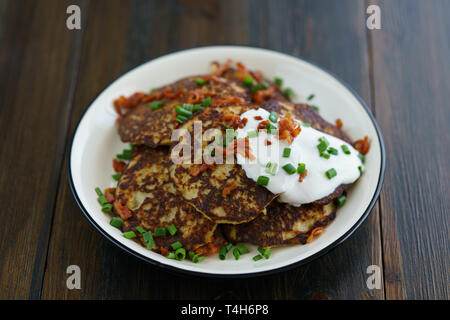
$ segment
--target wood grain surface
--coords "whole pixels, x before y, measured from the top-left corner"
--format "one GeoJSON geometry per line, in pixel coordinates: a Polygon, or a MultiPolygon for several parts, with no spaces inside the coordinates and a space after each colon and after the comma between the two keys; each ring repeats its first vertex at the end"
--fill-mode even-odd
{"type": "Polygon", "coordinates": [[[448,225],[449,167],[449,89],[450,23],[446,17],[450,3],[444,0],[428,1],[276,1],[265,0],[197,1],[41,0],[0,1],[0,139],[0,201],[2,205],[0,231],[0,299],[353,299],[448,299],[449,234],[448,225]],[[370,106],[382,130],[387,150],[387,171],[382,196],[367,220],[348,240],[326,255],[306,265],[274,275],[242,280],[209,279],[164,272],[123,252],[100,235],[83,216],[70,191],[67,170],[68,147],[79,119],[91,102],[108,84],[133,67],[164,54],[188,48],[216,44],[247,45],[271,49],[307,59],[333,72],[352,86],[370,106]],[[82,29],[71,31],[66,28],[66,9],[69,4],[78,4],[82,11],[82,29]],[[367,6],[373,3],[381,6],[382,30],[369,30],[365,27],[367,6]],[[366,285],[368,265],[378,265],[384,275],[381,289],[369,290],[366,285]],[[81,290],[68,290],[66,267],[74,264],[80,266],[82,273],[81,290]]]}

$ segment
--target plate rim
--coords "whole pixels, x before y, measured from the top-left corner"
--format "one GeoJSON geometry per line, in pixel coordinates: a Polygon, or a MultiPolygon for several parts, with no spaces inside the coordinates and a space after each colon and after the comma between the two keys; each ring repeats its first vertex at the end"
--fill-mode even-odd
{"type": "Polygon", "coordinates": [[[349,84],[336,75],[317,64],[301,57],[297,57],[286,53],[259,47],[232,45],[221,45],[217,46],[201,46],[172,52],[149,60],[138,65],[117,77],[99,92],[91,101],[88,106],[83,112],[75,127],[70,143],[67,163],[69,187],[76,203],[86,219],[91,223],[98,232],[118,247],[133,256],[161,269],[172,273],[215,278],[243,278],[258,277],[283,272],[306,264],[330,252],[350,237],[361,225],[368,217],[379,198],[384,181],[386,156],[385,146],[381,132],[375,118],[367,104],[349,84]],[[355,97],[369,117],[376,131],[380,147],[380,155],[381,165],[376,188],[372,198],[361,216],[355,224],[342,236],[322,249],[308,257],[299,261],[280,267],[268,270],[242,273],[223,274],[188,270],[178,267],[165,264],[152,259],[137,252],[118,241],[99,225],[95,221],[90,214],[81,201],[75,188],[72,173],[71,162],[73,149],[73,145],[78,129],[86,114],[96,99],[111,85],[127,74],[147,63],[153,61],[173,55],[199,49],[214,49],[226,48],[236,48],[258,50],[279,54],[305,62],[319,69],[333,78],[342,85],[355,97]]]}

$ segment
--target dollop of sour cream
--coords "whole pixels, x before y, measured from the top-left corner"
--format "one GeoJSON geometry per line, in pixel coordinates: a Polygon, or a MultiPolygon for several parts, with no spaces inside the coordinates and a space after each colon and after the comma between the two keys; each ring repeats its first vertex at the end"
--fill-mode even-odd
{"type": "MultiPolygon", "coordinates": [[[[364,167],[358,155],[358,151],[345,141],[315,129],[294,119],[301,127],[301,131],[290,144],[283,140],[279,140],[277,135],[269,133],[265,130],[259,131],[257,137],[249,137],[250,152],[256,157],[252,160],[239,154],[236,155],[237,162],[244,170],[249,178],[256,182],[261,175],[270,179],[265,187],[274,194],[279,194],[279,200],[294,206],[313,202],[329,195],[340,185],[353,183],[359,178],[364,167]],[[330,154],[329,159],[322,157],[317,147],[321,138],[325,138],[329,143],[328,148],[332,147],[338,151],[337,155],[330,154]],[[299,173],[289,174],[282,168],[289,163],[296,169],[299,163],[304,163],[308,174],[299,183],[299,173]],[[275,172],[267,172],[267,166],[268,162],[277,164],[275,172]],[[336,175],[330,179],[325,173],[332,168],[336,171],[336,175]],[[284,148],[290,148],[290,153],[288,157],[283,156],[284,148]],[[342,148],[344,144],[351,153],[345,154],[342,148]],[[267,140],[272,144],[268,145],[267,140]]],[[[261,108],[249,110],[240,116],[249,120],[244,127],[236,130],[237,138],[246,138],[249,132],[255,132],[260,122],[269,119],[270,114],[267,110],[261,108]]],[[[269,123],[278,129],[278,120],[275,124],[269,120],[269,123]]]]}

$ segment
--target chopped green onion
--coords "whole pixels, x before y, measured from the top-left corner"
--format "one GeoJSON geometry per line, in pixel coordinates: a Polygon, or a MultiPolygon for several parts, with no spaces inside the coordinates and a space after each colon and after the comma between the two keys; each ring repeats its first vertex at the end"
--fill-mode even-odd
{"type": "Polygon", "coordinates": [[[184,109],[189,111],[193,111],[194,106],[195,105],[191,104],[184,103],[181,107],[184,109]]]}
{"type": "Polygon", "coordinates": [[[365,158],[364,155],[363,155],[359,153],[358,156],[358,157],[364,165],[365,162],[365,158]]]}
{"type": "Polygon", "coordinates": [[[176,249],[182,248],[182,246],[181,242],[177,241],[173,243],[172,242],[171,246],[173,249],[174,250],[178,250],[176,249]]]}
{"type": "Polygon", "coordinates": [[[185,258],[186,254],[186,250],[184,248],[180,248],[175,251],[176,260],[181,261],[183,261],[185,258]]]}
{"type": "Polygon", "coordinates": [[[201,78],[196,78],[198,79],[195,79],[196,84],[198,85],[202,85],[206,83],[206,80],[205,80],[201,78]]]}
{"type": "Polygon", "coordinates": [[[96,192],[98,196],[102,196],[103,194],[100,188],[98,186],[96,189],[95,187],[95,192],[96,192]]]}
{"type": "Polygon", "coordinates": [[[154,236],[157,237],[166,236],[166,228],[162,227],[158,227],[160,228],[155,228],[154,232],[154,236]]]}
{"type": "Polygon", "coordinates": [[[172,225],[168,226],[167,229],[172,236],[176,234],[177,230],[177,229],[173,223],[172,225]]]}
{"type": "Polygon", "coordinates": [[[201,106],[205,107],[211,105],[211,98],[209,97],[204,99],[203,100],[201,104],[201,106]]]}
{"type": "Polygon", "coordinates": [[[268,133],[272,134],[272,131],[277,129],[276,127],[269,123],[266,124],[266,129],[268,133]]]}
{"type": "Polygon", "coordinates": [[[154,244],[153,236],[151,231],[149,231],[143,234],[143,236],[144,243],[148,244],[147,245],[147,249],[151,250],[153,248],[154,244]]]}
{"type": "Polygon", "coordinates": [[[197,254],[193,254],[195,253],[191,251],[189,253],[190,260],[194,263],[198,263],[204,260],[205,257],[201,256],[200,257],[201,253],[197,254]]]}
{"type": "Polygon", "coordinates": [[[319,145],[317,145],[317,147],[319,151],[319,153],[322,153],[327,150],[328,146],[329,146],[329,142],[328,141],[325,137],[322,137],[318,139],[319,143],[319,145]]]}
{"type": "Polygon", "coordinates": [[[259,253],[267,259],[269,259],[271,253],[271,249],[269,248],[262,248],[260,247],[257,249],[259,253]]]}
{"type": "Polygon", "coordinates": [[[306,170],[306,166],[305,163],[299,163],[297,169],[297,173],[302,174],[304,174],[306,170]]]}
{"type": "Polygon", "coordinates": [[[347,145],[341,145],[341,148],[346,155],[347,153],[347,155],[351,153],[347,145]]]}
{"type": "Polygon", "coordinates": [[[235,260],[239,260],[241,254],[240,253],[239,249],[238,248],[234,248],[236,249],[233,249],[233,254],[235,258],[235,260]]]}
{"type": "Polygon", "coordinates": [[[358,169],[360,173],[360,177],[361,176],[363,172],[362,167],[363,166],[358,166],[358,169]]]}
{"type": "Polygon", "coordinates": [[[283,82],[282,78],[276,77],[274,79],[274,83],[278,86],[282,86],[283,82]]]}
{"type": "Polygon", "coordinates": [[[109,203],[106,198],[102,195],[100,195],[97,199],[101,206],[102,204],[102,206],[109,203]]]}
{"type": "Polygon", "coordinates": [[[221,260],[225,260],[226,258],[227,253],[229,252],[232,246],[232,244],[230,243],[226,245],[221,247],[219,250],[219,257],[221,260]]]}
{"type": "Polygon", "coordinates": [[[166,258],[171,259],[175,259],[176,258],[176,254],[173,252],[169,252],[166,256],[166,258]]]}
{"type": "Polygon", "coordinates": [[[276,123],[277,123],[278,119],[279,119],[278,115],[275,111],[271,111],[273,112],[270,112],[269,119],[271,122],[276,123]]]}
{"type": "Polygon", "coordinates": [[[286,88],[283,92],[286,97],[290,98],[293,94],[293,90],[290,88],[286,88]]]}
{"type": "Polygon", "coordinates": [[[248,248],[244,245],[240,245],[240,246],[235,247],[239,250],[240,254],[244,254],[250,252],[248,248]]]}
{"type": "Polygon", "coordinates": [[[112,211],[112,206],[113,208],[112,204],[108,203],[104,205],[103,205],[101,210],[103,211],[101,212],[105,212],[108,213],[112,211]]]}
{"type": "Polygon", "coordinates": [[[258,83],[252,87],[252,91],[256,91],[263,90],[264,88],[263,84],[259,83],[258,83]]]}
{"type": "Polygon", "coordinates": [[[283,157],[287,158],[289,157],[291,152],[291,148],[284,148],[283,153],[283,157]]]}
{"type": "Polygon", "coordinates": [[[344,195],[339,196],[341,197],[336,198],[336,200],[335,201],[338,206],[341,207],[345,204],[346,200],[346,196],[344,195]]]}
{"type": "Polygon", "coordinates": [[[296,171],[295,167],[291,164],[289,163],[287,164],[282,167],[285,171],[287,174],[291,175],[295,173],[296,171]]]}
{"type": "Polygon", "coordinates": [[[311,105],[312,108],[317,112],[320,110],[319,107],[318,107],[315,105],[311,105]]]}
{"type": "Polygon", "coordinates": [[[121,174],[119,173],[115,174],[113,174],[112,177],[115,181],[118,181],[120,178],[121,174]]]}
{"type": "Polygon", "coordinates": [[[264,258],[260,255],[257,255],[252,258],[254,261],[258,261],[264,258]]]}
{"type": "Polygon", "coordinates": [[[326,159],[330,159],[330,154],[326,153],[327,152],[324,152],[320,153],[320,156],[326,159]]]}
{"type": "Polygon", "coordinates": [[[302,126],[305,127],[310,127],[312,126],[308,123],[302,123],[302,126]]]}
{"type": "Polygon", "coordinates": [[[175,109],[175,110],[177,114],[188,118],[192,116],[192,111],[186,109],[180,106],[176,106],[175,109]]]}
{"type": "Polygon", "coordinates": [[[179,115],[174,119],[180,123],[182,123],[187,120],[187,118],[183,116],[179,115]]]}
{"type": "Polygon", "coordinates": [[[337,173],[335,169],[333,168],[330,169],[325,172],[325,176],[326,175],[328,179],[331,179],[337,175],[337,173]]]}
{"type": "Polygon", "coordinates": [[[136,235],[134,231],[130,231],[123,233],[123,236],[128,239],[131,239],[136,237],[136,235]]]}
{"type": "Polygon", "coordinates": [[[246,87],[250,88],[251,87],[253,86],[253,78],[252,78],[248,76],[246,77],[245,77],[242,84],[246,87]]]}
{"type": "Polygon", "coordinates": [[[196,104],[194,105],[193,106],[192,111],[195,112],[202,110],[204,107],[200,104],[196,104]]]}
{"type": "Polygon", "coordinates": [[[150,106],[151,109],[154,110],[161,108],[163,106],[163,102],[161,101],[155,101],[151,103],[150,106]]]}
{"type": "Polygon", "coordinates": [[[258,131],[256,130],[251,131],[247,132],[247,137],[249,138],[253,138],[258,136],[258,131]]]}
{"type": "Polygon", "coordinates": [[[140,226],[137,226],[136,229],[140,234],[142,234],[146,233],[146,230],[140,226]]]}
{"type": "Polygon", "coordinates": [[[338,155],[338,150],[332,147],[329,147],[327,151],[328,151],[329,154],[338,155]]]}
{"type": "Polygon", "coordinates": [[[117,217],[113,217],[110,221],[110,225],[115,226],[113,227],[119,228],[123,225],[123,221],[122,219],[117,217]]]}
{"type": "Polygon", "coordinates": [[[315,96],[315,94],[311,94],[307,97],[307,101],[311,101],[315,96]]]}
{"type": "Polygon", "coordinates": [[[265,172],[271,174],[271,175],[275,175],[278,167],[278,164],[276,163],[268,162],[266,166],[266,168],[265,172]]]}
{"type": "Polygon", "coordinates": [[[270,178],[265,176],[259,176],[257,179],[256,184],[262,186],[267,186],[269,182],[270,178]]]}

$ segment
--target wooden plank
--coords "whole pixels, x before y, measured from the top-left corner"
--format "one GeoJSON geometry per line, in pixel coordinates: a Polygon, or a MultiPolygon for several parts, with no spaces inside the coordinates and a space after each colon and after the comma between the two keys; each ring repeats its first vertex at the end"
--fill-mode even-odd
{"type": "Polygon", "coordinates": [[[72,76],[76,66],[77,39],[81,36],[79,32],[69,32],[65,25],[67,1],[10,1],[0,54],[0,128],[0,140],[8,142],[0,144],[0,162],[2,166],[0,173],[0,201],[2,205],[0,220],[9,222],[0,225],[0,249],[2,260],[0,271],[0,298],[17,299],[38,298],[42,280],[55,199],[62,161],[61,156],[64,150],[69,111],[68,106],[71,96],[71,89],[74,83],[72,76]]]}
{"type": "Polygon", "coordinates": [[[448,1],[403,1],[374,1],[381,9],[381,30],[370,31],[373,44],[373,64],[376,108],[377,114],[385,140],[388,159],[385,183],[381,202],[386,288],[386,299],[449,299],[449,230],[448,226],[450,178],[448,167],[450,135],[448,127],[450,120],[449,106],[450,94],[448,87],[450,80],[450,23],[447,16],[450,6],[448,1]]]}
{"type": "Polygon", "coordinates": [[[0,2],[0,45],[2,44],[3,34],[4,34],[4,30],[6,23],[8,4],[9,6],[9,0],[5,0],[0,2]]]}
{"type": "MultiPolygon", "coordinates": [[[[108,84],[126,70],[158,55],[194,46],[222,43],[259,45],[297,55],[312,57],[319,63],[341,75],[354,86],[367,100],[370,95],[369,91],[366,36],[358,21],[364,25],[364,9],[353,1],[342,2],[340,6],[333,4],[326,8],[323,3],[309,2],[291,2],[278,6],[268,1],[252,1],[242,5],[242,1],[173,1],[157,2],[135,1],[131,3],[114,2],[107,6],[100,0],[91,3],[81,59],[80,73],[71,125],[72,132],[82,113],[96,95],[108,84]],[[324,37],[329,32],[334,32],[336,37],[318,42],[312,40],[318,37],[324,37]]],[[[64,169],[59,192],[42,296],[46,299],[62,298],[81,299],[94,298],[98,299],[167,298],[177,299],[188,298],[271,298],[383,298],[383,290],[371,291],[365,288],[367,266],[373,264],[381,265],[381,255],[378,222],[378,211],[373,212],[368,221],[349,241],[321,259],[303,267],[287,272],[262,278],[241,280],[208,279],[169,274],[127,255],[116,248],[96,232],[82,216],[74,201],[67,185],[67,173],[64,169]],[[65,286],[67,265],[79,264],[82,274],[82,289],[69,291],[65,286]]]]}

